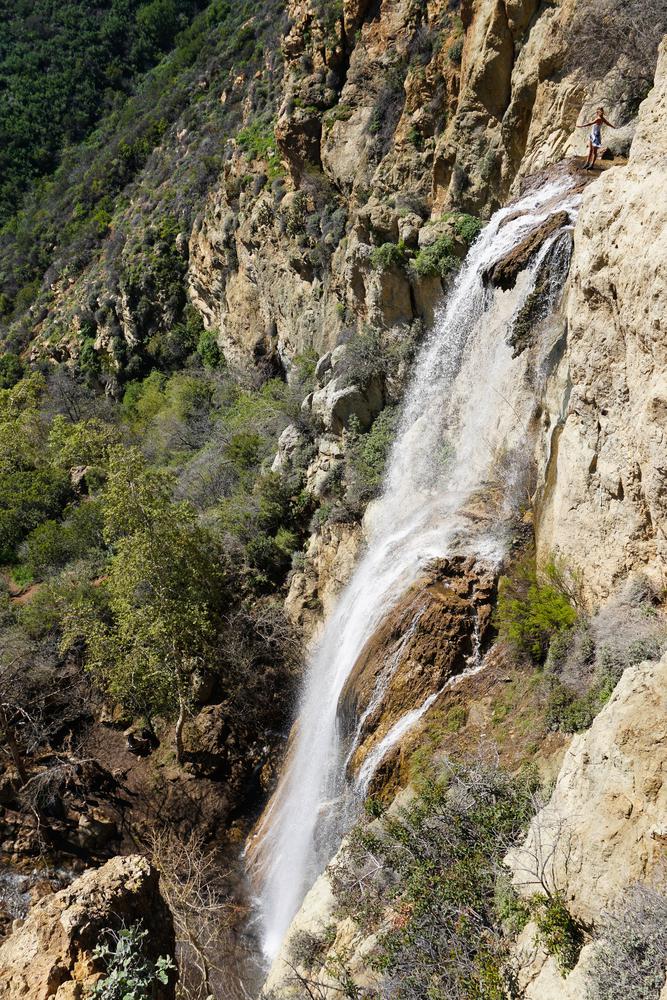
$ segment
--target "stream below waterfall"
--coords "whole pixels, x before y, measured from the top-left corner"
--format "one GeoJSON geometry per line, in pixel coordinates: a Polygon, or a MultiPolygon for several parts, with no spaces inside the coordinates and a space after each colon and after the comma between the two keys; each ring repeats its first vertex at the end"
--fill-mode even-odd
{"type": "MultiPolygon", "coordinates": [[[[338,714],[339,698],[364,646],[406,590],[433,559],[457,553],[473,555],[497,566],[504,554],[510,510],[530,456],[526,432],[534,412],[538,369],[527,350],[515,359],[507,338],[515,317],[533,291],[541,263],[551,251],[549,289],[543,293],[556,303],[569,262],[570,240],[562,235],[571,230],[579,201],[564,182],[550,183],[496,213],[474,243],[419,354],[405,398],[397,436],[389,459],[383,494],[368,518],[366,548],[310,656],[299,703],[295,729],[282,776],[248,850],[250,872],[257,888],[263,950],[268,961],[274,958],[303,899],[354,820],[374,772],[383,757],[436,701],[441,689],[418,702],[390,730],[367,757],[356,776],[349,777],[346,770],[361,730],[361,719],[355,734],[344,731],[338,714]],[[567,212],[568,222],[548,238],[509,292],[487,286],[483,276],[532,230],[557,212],[567,212]],[[491,485],[503,495],[508,514],[494,519],[472,519],[465,508],[473,496],[491,485]]],[[[392,670],[390,662],[382,670],[366,714],[378,705],[392,670]]],[[[466,668],[471,672],[482,666],[478,655],[466,668]]]]}

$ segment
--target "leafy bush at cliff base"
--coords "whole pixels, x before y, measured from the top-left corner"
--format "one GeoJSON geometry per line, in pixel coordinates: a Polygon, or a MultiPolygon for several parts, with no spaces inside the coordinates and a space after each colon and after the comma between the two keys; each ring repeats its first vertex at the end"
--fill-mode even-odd
{"type": "Polygon", "coordinates": [[[549,954],[554,957],[562,975],[566,975],[577,963],[584,941],[584,928],[570,913],[561,895],[555,894],[549,897],[537,895],[532,898],[529,904],[529,909],[537,926],[539,939],[549,954]]]}
{"type": "Polygon", "coordinates": [[[659,1000],[667,975],[667,896],[663,890],[643,884],[636,884],[627,889],[610,912],[606,914],[596,933],[597,942],[589,969],[586,1000],[659,1000]]]}
{"type": "Polygon", "coordinates": [[[570,732],[578,732],[588,727],[609,699],[626,669],[647,660],[658,660],[667,646],[667,632],[659,607],[662,597],[648,582],[634,578],[615,593],[593,617],[582,621],[572,630],[558,633],[551,642],[545,668],[551,685],[546,716],[550,728],[570,732]]]}
{"type": "Polygon", "coordinates": [[[550,641],[557,635],[573,627],[579,617],[575,602],[577,598],[576,581],[571,581],[563,565],[552,557],[544,566],[538,569],[531,555],[516,563],[509,575],[500,578],[495,621],[501,637],[511,643],[521,652],[529,655],[535,662],[543,662],[548,650],[550,641]]]}
{"type": "Polygon", "coordinates": [[[354,829],[340,859],[331,869],[332,884],[340,914],[352,917],[365,933],[378,933],[377,945],[370,963],[381,978],[380,989],[358,995],[407,1000],[500,1000],[508,995],[507,945],[496,915],[496,875],[508,846],[518,840],[531,816],[533,783],[529,778],[511,776],[492,762],[479,759],[461,763],[447,762],[426,781],[412,802],[401,810],[354,829]]]}
{"type": "Polygon", "coordinates": [[[148,932],[140,922],[118,931],[107,930],[106,934],[107,940],[99,944],[93,952],[95,958],[104,965],[106,973],[93,987],[88,995],[95,1000],[154,1000],[159,985],[168,985],[170,972],[176,968],[170,956],[161,956],[155,962],[146,956],[146,942],[148,932]]]}
{"type": "Polygon", "coordinates": [[[72,494],[69,477],[65,471],[51,465],[45,446],[44,429],[40,408],[47,383],[39,373],[32,373],[20,379],[8,388],[0,389],[0,563],[15,561],[18,546],[26,535],[46,519],[55,517],[62,511],[72,494]]]}

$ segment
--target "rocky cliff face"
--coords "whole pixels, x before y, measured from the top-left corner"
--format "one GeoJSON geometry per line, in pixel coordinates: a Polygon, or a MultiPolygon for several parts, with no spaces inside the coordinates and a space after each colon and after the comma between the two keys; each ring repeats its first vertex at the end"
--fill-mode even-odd
{"type": "MultiPolygon", "coordinates": [[[[562,335],[555,339],[552,370],[542,389],[541,428],[536,439],[535,537],[541,558],[557,550],[578,573],[585,602],[596,608],[633,572],[645,571],[661,590],[664,581],[665,409],[664,303],[665,219],[659,192],[665,188],[667,48],[663,43],[653,89],[619,139],[618,152],[629,153],[629,164],[604,173],[586,188],[574,238],[574,251],[562,308],[562,335]]],[[[464,4],[461,11],[465,33],[455,112],[434,146],[432,208],[453,204],[483,212],[503,201],[529,175],[575,149],[574,121],[587,99],[582,76],[570,66],[582,21],[590,12],[585,4],[564,4],[538,10],[531,4],[464,4]],[[480,149],[494,150],[496,172],[484,177],[470,135],[479,134],[480,149]],[[457,188],[463,170],[468,182],[457,188]]],[[[569,746],[550,804],[536,819],[526,846],[510,859],[518,883],[522,856],[536,856],[536,844],[550,823],[566,847],[549,876],[557,882],[576,918],[591,931],[629,883],[649,878],[664,857],[664,746],[664,660],[629,669],[590,731],[569,746]]],[[[566,979],[539,944],[531,923],[517,943],[526,997],[563,999],[583,996],[594,945],[586,945],[574,970],[566,979]]],[[[346,952],[363,985],[366,954],[374,945],[347,922],[335,923],[335,905],[325,876],[309,892],[293,930],[320,933],[333,922],[337,934],[330,954],[346,952]]],[[[393,653],[391,622],[360,662],[347,699],[362,697],[366,675],[375,677],[393,653]]],[[[610,66],[604,82],[622,105],[625,78],[619,66],[610,66]]],[[[391,696],[377,712],[381,733],[394,721],[391,696]]],[[[267,986],[281,995],[280,959],[273,969],[267,986]]],[[[324,975],[319,988],[336,992],[324,975]]],[[[404,622],[395,634],[404,637],[409,630],[404,622]]],[[[400,712],[399,690],[392,693],[400,712]]]]}
{"type": "Polygon", "coordinates": [[[641,109],[627,168],[609,172],[587,190],[578,223],[567,300],[567,348],[549,404],[548,464],[539,504],[537,536],[543,551],[557,546],[580,567],[592,598],[603,598],[632,568],[645,567],[662,586],[665,554],[665,470],[667,466],[665,318],[666,209],[661,193],[667,180],[665,130],[667,119],[667,52],[663,44],[654,89],[641,109]]]}
{"type": "MultiPolygon", "coordinates": [[[[225,349],[238,359],[276,355],[287,368],[293,356],[312,346],[322,354],[348,329],[366,323],[398,328],[431,316],[439,289],[433,280],[412,284],[399,266],[378,272],[372,265],[372,247],[390,242],[417,249],[432,245],[443,232],[434,223],[450,208],[486,215],[505,201],[520,179],[582,149],[586,140],[574,127],[583,106],[588,111],[598,92],[607,94],[607,114],[628,116],[626,103],[635,78],[626,52],[621,49],[601,80],[594,64],[582,72],[579,57],[588,44],[587,19],[595,16],[594,4],[566,3],[543,7],[534,0],[469,0],[461,4],[434,2],[425,9],[410,0],[385,0],[377,12],[364,3],[347,4],[326,16],[316,3],[291,3],[292,28],[284,43],[287,77],[270,160],[257,163],[249,176],[247,158],[239,154],[226,166],[224,182],[213,194],[190,240],[189,289],[207,324],[219,331],[225,349]],[[289,168],[288,180],[275,175],[270,190],[265,178],[276,172],[276,155],[289,168]]],[[[634,127],[628,121],[615,141],[615,150],[626,151],[634,127]]]]}
{"type": "MultiPolygon", "coordinates": [[[[563,894],[572,913],[590,929],[620,897],[623,890],[632,883],[650,881],[664,861],[667,838],[667,761],[665,754],[667,715],[667,656],[659,662],[644,663],[625,672],[612,697],[586,733],[574,739],[566,755],[550,803],[535,817],[525,843],[508,856],[508,863],[520,892],[530,895],[542,881],[552,890],[563,894]]],[[[518,941],[517,952],[521,956],[526,1000],[569,1000],[583,995],[584,974],[595,945],[585,948],[576,968],[564,979],[555,962],[535,941],[535,925],[529,924],[518,941]]]]}

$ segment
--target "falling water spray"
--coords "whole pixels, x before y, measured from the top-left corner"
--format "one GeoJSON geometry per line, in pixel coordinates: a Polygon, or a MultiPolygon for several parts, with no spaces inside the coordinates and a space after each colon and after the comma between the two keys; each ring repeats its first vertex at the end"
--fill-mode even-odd
{"type": "MultiPolygon", "coordinates": [[[[462,550],[494,562],[502,558],[503,533],[473,526],[466,517],[465,502],[489,480],[497,454],[521,447],[533,400],[526,390],[522,359],[513,359],[506,331],[534,288],[536,266],[521,274],[512,293],[487,288],[483,275],[551,213],[567,210],[573,218],[579,198],[553,183],[495,214],[471,250],[421,352],[404,403],[398,434],[390,456],[383,494],[375,509],[366,550],[328,621],[307,666],[293,738],[281,779],[259,826],[249,854],[252,873],[259,885],[259,905],[264,952],[270,960],[276,956],[296,911],[353,818],[348,804],[359,800],[350,794],[346,771],[351,742],[341,728],[338,712],[340,695],[366,643],[407,588],[433,559],[462,550]]],[[[357,778],[357,787],[366,788],[381,757],[418,720],[436,699],[438,691],[408,713],[392,728],[357,778]]]]}

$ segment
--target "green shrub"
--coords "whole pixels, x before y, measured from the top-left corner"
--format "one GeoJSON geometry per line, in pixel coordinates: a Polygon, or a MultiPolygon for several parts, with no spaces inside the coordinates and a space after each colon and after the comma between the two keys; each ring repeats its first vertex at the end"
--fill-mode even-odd
{"type": "Polygon", "coordinates": [[[347,121],[352,117],[353,109],[348,105],[340,103],[338,105],[326,112],[323,118],[323,125],[325,129],[329,129],[336,121],[347,121]]]}
{"type": "Polygon", "coordinates": [[[418,150],[422,150],[424,139],[422,131],[413,124],[408,131],[407,136],[407,140],[418,150]]]}
{"type": "Polygon", "coordinates": [[[526,558],[515,566],[511,575],[502,577],[499,584],[497,608],[495,618],[501,637],[516,646],[521,652],[529,654],[535,662],[543,662],[548,650],[550,641],[558,634],[573,627],[579,617],[573,602],[572,590],[568,587],[564,572],[557,562],[550,560],[541,571],[537,570],[531,558],[526,558]]]}
{"type": "Polygon", "coordinates": [[[384,480],[384,475],[389,454],[395,437],[399,411],[394,407],[386,407],[378,416],[367,433],[361,435],[351,420],[347,436],[347,445],[345,463],[346,503],[355,512],[362,513],[366,505],[380,493],[384,480]]]}
{"type": "Polygon", "coordinates": [[[520,933],[529,921],[531,916],[530,908],[527,902],[519,896],[506,873],[502,870],[497,876],[495,888],[495,914],[502,927],[505,934],[510,937],[514,937],[520,933]]]}
{"type": "Polygon", "coordinates": [[[366,934],[377,933],[375,952],[370,957],[371,967],[383,977],[381,988],[370,996],[396,996],[409,1000],[426,997],[454,1000],[501,1000],[505,997],[503,967],[507,952],[495,909],[496,873],[508,844],[517,841],[532,813],[531,782],[515,777],[480,759],[457,764],[448,762],[438,767],[416,797],[404,808],[354,830],[330,874],[339,912],[352,917],[366,934]]]}
{"type": "Polygon", "coordinates": [[[557,894],[550,897],[540,896],[533,897],[530,902],[530,909],[537,928],[539,938],[548,953],[554,957],[562,975],[566,975],[577,963],[584,941],[584,930],[580,922],[571,915],[562,897],[557,894]]]}
{"type": "Polygon", "coordinates": [[[311,348],[298,355],[293,360],[290,372],[290,381],[295,380],[301,391],[306,395],[315,388],[315,373],[319,357],[318,353],[311,348]]]}
{"type": "Polygon", "coordinates": [[[170,956],[161,956],[155,962],[146,955],[146,942],[148,932],[140,922],[116,932],[109,930],[105,933],[106,939],[95,948],[93,956],[105,966],[106,973],[93,987],[90,996],[96,1000],[154,1000],[158,986],[168,984],[170,972],[176,968],[170,956]]]}
{"type": "Polygon", "coordinates": [[[15,557],[18,545],[28,533],[46,519],[60,514],[71,495],[70,479],[63,472],[46,468],[32,471],[19,471],[0,476],[0,562],[11,562],[15,557]]]}
{"type": "Polygon", "coordinates": [[[24,368],[23,364],[18,356],[10,353],[0,355],[0,389],[10,389],[20,381],[24,375],[24,368]]]}
{"type": "Polygon", "coordinates": [[[52,520],[46,520],[31,532],[27,537],[24,544],[24,560],[31,573],[39,579],[49,572],[62,567],[72,560],[82,558],[95,549],[101,550],[104,545],[102,530],[103,522],[100,501],[89,501],[72,509],[62,523],[52,520]]]}
{"type": "Polygon", "coordinates": [[[456,213],[453,219],[454,226],[456,233],[470,245],[477,238],[483,227],[483,221],[474,216],[464,213],[456,213]]]}
{"type": "Polygon", "coordinates": [[[60,415],[56,415],[51,424],[48,437],[48,445],[49,457],[55,465],[64,470],[77,466],[105,466],[110,449],[118,443],[119,431],[115,426],[95,417],[73,423],[60,415]]]}
{"type": "Polygon", "coordinates": [[[460,65],[463,52],[464,41],[463,37],[458,37],[448,49],[448,56],[451,62],[457,65],[460,65]]]}
{"type": "Polygon", "coordinates": [[[374,248],[371,252],[370,261],[373,268],[381,271],[396,268],[404,267],[408,260],[408,255],[404,243],[401,241],[397,243],[388,242],[374,248]]]}
{"type": "Polygon", "coordinates": [[[267,174],[269,180],[273,180],[285,174],[275,137],[274,123],[260,119],[252,122],[237,134],[237,144],[246,154],[249,160],[263,159],[267,164],[267,174]]]}
{"type": "MultiPolygon", "coordinates": [[[[658,659],[662,653],[663,643],[656,636],[651,639],[639,640],[632,643],[623,651],[613,651],[607,647],[601,647],[597,654],[596,666],[590,686],[584,693],[577,692],[557,678],[553,678],[547,708],[547,721],[551,728],[570,733],[580,732],[588,728],[610,698],[625,669],[646,659],[658,659]]],[[[550,648],[549,661],[554,659],[550,648]]],[[[558,640],[557,636],[552,642],[552,647],[558,640]]],[[[591,655],[596,653],[594,646],[591,655]]]]}
{"type": "Polygon", "coordinates": [[[636,884],[628,888],[616,903],[612,911],[605,914],[597,929],[596,942],[589,967],[586,1000],[660,1000],[667,975],[667,898],[663,889],[642,884],[636,884]]]}
{"type": "Polygon", "coordinates": [[[30,600],[21,606],[18,612],[18,617],[21,627],[30,638],[38,640],[48,636],[60,635],[63,619],[73,607],[86,604],[99,609],[100,615],[104,613],[106,598],[105,588],[91,585],[91,567],[84,562],[69,565],[56,577],[50,579],[37,589],[30,600]]]}
{"type": "Polygon", "coordinates": [[[444,235],[437,239],[431,244],[421,249],[412,262],[412,268],[419,277],[439,277],[443,278],[454,272],[458,267],[460,263],[454,252],[454,244],[451,237],[444,235]]]}
{"type": "Polygon", "coordinates": [[[240,473],[245,473],[254,469],[258,464],[261,454],[263,439],[261,435],[252,431],[245,431],[234,434],[231,438],[225,450],[228,458],[240,473]]]}

